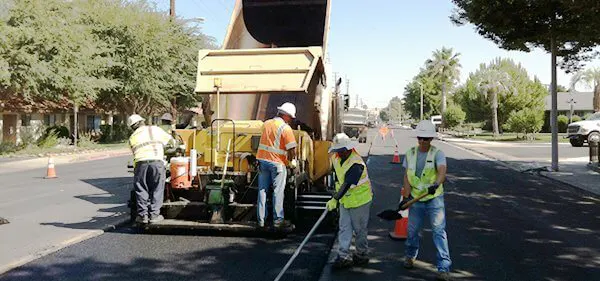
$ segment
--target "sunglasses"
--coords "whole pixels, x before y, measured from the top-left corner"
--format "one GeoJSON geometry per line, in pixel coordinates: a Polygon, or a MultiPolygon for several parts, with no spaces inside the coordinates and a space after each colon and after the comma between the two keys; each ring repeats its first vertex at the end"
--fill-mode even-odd
{"type": "Polygon", "coordinates": [[[418,141],[432,141],[433,138],[427,138],[421,137],[417,137],[418,141]]]}

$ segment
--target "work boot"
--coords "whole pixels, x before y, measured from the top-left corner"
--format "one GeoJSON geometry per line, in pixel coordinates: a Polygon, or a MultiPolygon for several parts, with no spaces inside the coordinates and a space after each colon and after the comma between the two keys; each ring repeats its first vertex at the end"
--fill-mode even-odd
{"type": "Polygon", "coordinates": [[[436,280],[443,281],[450,281],[451,279],[450,273],[448,272],[438,272],[436,278],[436,280]]]}
{"type": "Polygon", "coordinates": [[[415,258],[405,257],[404,263],[403,264],[404,268],[409,269],[413,269],[414,267],[415,258]]]}
{"type": "Polygon", "coordinates": [[[275,227],[273,228],[282,229],[287,229],[291,227],[292,227],[292,225],[289,221],[281,219],[280,220],[276,220],[273,225],[275,227]]]}
{"type": "Polygon", "coordinates": [[[157,215],[159,216],[152,216],[152,217],[149,221],[149,223],[156,223],[160,222],[164,220],[164,217],[161,215],[157,215]]]}
{"type": "Polygon", "coordinates": [[[135,220],[135,223],[140,224],[148,224],[149,222],[149,220],[147,216],[140,216],[138,215],[135,220]]]}
{"type": "Polygon", "coordinates": [[[338,256],[332,265],[334,269],[342,269],[352,267],[354,264],[354,262],[352,258],[341,258],[338,256]]]}
{"type": "Polygon", "coordinates": [[[354,254],[352,258],[353,260],[354,265],[364,265],[368,264],[370,260],[368,256],[369,255],[364,254],[360,255],[361,254],[354,254]]]}

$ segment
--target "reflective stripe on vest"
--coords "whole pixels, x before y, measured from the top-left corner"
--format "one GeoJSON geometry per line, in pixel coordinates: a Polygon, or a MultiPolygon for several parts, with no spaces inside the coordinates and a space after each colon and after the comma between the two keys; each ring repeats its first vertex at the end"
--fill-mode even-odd
{"type": "Polygon", "coordinates": [[[286,165],[287,155],[287,151],[281,148],[281,139],[283,134],[285,130],[288,125],[282,120],[278,118],[274,118],[266,122],[264,126],[270,126],[263,128],[263,136],[261,136],[261,142],[259,143],[257,157],[259,159],[270,161],[280,162],[286,165]],[[272,132],[273,134],[273,139],[268,139],[272,132]],[[272,155],[268,155],[269,152],[272,155]]]}
{"type": "MultiPolygon", "coordinates": [[[[425,164],[421,173],[418,177],[416,174],[417,156],[417,151],[418,147],[413,147],[406,152],[407,168],[407,172],[408,180],[411,186],[411,194],[413,198],[415,198],[423,194],[428,192],[427,188],[436,182],[437,178],[437,170],[435,164],[435,158],[438,151],[439,150],[432,145],[427,155],[425,164]]],[[[426,196],[419,201],[427,201],[443,194],[443,185],[440,185],[435,194],[426,196]]]]}
{"type": "Polygon", "coordinates": [[[134,162],[141,160],[162,160],[163,156],[163,144],[159,141],[154,139],[152,126],[143,126],[145,127],[138,128],[132,135],[129,140],[129,143],[133,153],[134,157],[134,162]],[[142,134],[147,130],[148,135],[146,136],[142,134]]]}
{"type": "Polygon", "coordinates": [[[372,197],[373,195],[369,178],[366,166],[360,155],[359,156],[354,150],[349,157],[342,165],[341,160],[336,154],[332,158],[333,166],[337,177],[336,188],[338,192],[345,179],[345,174],[353,164],[358,164],[363,165],[364,169],[360,179],[357,185],[352,185],[343,197],[338,201],[346,208],[356,208],[372,201],[372,197]]]}

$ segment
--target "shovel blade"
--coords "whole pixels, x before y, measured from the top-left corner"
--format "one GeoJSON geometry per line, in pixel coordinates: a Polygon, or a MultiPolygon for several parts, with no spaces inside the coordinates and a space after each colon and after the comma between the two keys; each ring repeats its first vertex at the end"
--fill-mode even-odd
{"type": "Polygon", "coordinates": [[[402,218],[402,215],[396,210],[387,209],[389,210],[385,210],[377,214],[378,217],[382,219],[390,221],[397,220],[402,218]]]}

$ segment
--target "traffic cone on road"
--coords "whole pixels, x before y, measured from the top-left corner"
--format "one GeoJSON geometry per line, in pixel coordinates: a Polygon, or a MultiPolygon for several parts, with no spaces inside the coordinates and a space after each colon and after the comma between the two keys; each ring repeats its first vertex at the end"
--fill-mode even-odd
{"type": "Polygon", "coordinates": [[[406,211],[401,211],[402,217],[402,218],[395,221],[395,225],[393,231],[389,233],[390,238],[396,240],[403,240],[407,239],[408,216],[408,210],[404,210],[406,211]]]}
{"type": "Polygon", "coordinates": [[[53,158],[50,157],[48,160],[47,173],[47,177],[46,175],[45,179],[50,179],[57,178],[56,171],[55,172],[55,167],[53,158]]]}
{"type": "Polygon", "coordinates": [[[396,148],[394,153],[393,160],[390,162],[393,164],[400,164],[400,159],[399,154],[397,148],[396,148]]]}

